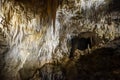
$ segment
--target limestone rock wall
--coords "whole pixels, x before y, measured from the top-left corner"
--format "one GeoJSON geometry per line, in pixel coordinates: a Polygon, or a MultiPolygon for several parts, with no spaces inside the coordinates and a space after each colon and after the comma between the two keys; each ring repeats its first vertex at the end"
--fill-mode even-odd
{"type": "MultiPolygon", "coordinates": [[[[9,79],[14,80],[18,80],[20,79],[25,80],[32,76],[34,72],[37,68],[39,68],[46,63],[48,63],[59,60],[64,56],[69,56],[70,48],[70,41],[73,36],[77,35],[81,32],[89,31],[93,31],[97,33],[101,38],[102,39],[113,40],[114,38],[119,36],[120,29],[119,22],[119,12],[108,12],[109,6],[109,1],[105,0],[68,0],[64,2],[61,8],[58,8],[57,12],[55,33],[54,34],[52,24],[50,27],[46,22],[45,24],[41,24],[40,14],[38,13],[34,14],[31,9],[30,7],[26,8],[25,4],[19,3],[15,3],[14,0],[1,0],[0,5],[0,30],[1,28],[3,33],[6,37],[5,40],[7,44],[9,49],[6,53],[4,57],[4,63],[5,63],[4,67],[1,72],[2,73],[2,77],[6,79],[7,80],[9,79]]],[[[38,11],[40,11],[39,8],[38,11]]]]}
{"type": "MultiPolygon", "coordinates": [[[[43,24],[43,26],[40,22],[40,18],[39,14],[35,14],[34,16],[33,12],[32,14],[29,8],[27,10],[23,3],[14,3],[14,1],[5,0],[1,0],[3,1],[1,6],[0,17],[1,22],[0,23],[0,28],[2,29],[3,33],[6,37],[6,40],[8,44],[9,48],[9,49],[6,54],[4,59],[5,65],[1,72],[2,73],[2,77],[6,79],[17,80],[15,79],[19,78],[19,72],[22,68],[22,72],[26,74],[27,74],[27,71],[30,70],[30,74],[32,74],[32,69],[35,69],[42,66],[43,64],[47,63],[52,62],[52,56],[57,45],[58,45],[59,41],[59,24],[56,20],[56,24],[57,26],[55,31],[55,35],[53,32],[53,27],[51,26],[48,27],[47,24],[43,24]]],[[[57,55],[60,56],[60,54],[57,55]]],[[[25,78],[26,80],[26,75],[25,78]]]]}

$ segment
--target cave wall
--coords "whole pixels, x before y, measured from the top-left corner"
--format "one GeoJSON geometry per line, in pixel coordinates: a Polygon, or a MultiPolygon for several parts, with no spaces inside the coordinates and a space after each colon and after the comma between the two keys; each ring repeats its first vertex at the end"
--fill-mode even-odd
{"type": "Polygon", "coordinates": [[[77,35],[81,32],[89,31],[93,31],[97,33],[101,38],[106,38],[104,39],[112,40],[120,35],[119,32],[120,28],[118,21],[114,21],[119,18],[119,13],[117,12],[109,12],[108,10],[110,1],[104,0],[97,0],[99,1],[93,0],[68,0],[67,2],[63,2],[62,8],[58,7],[56,14],[55,33],[54,30],[53,24],[49,25],[47,20],[42,20],[40,14],[42,13],[40,8],[37,9],[37,13],[34,13],[34,11],[31,4],[28,3],[26,4],[18,2],[15,2],[15,0],[1,0],[0,5],[0,27],[2,31],[6,38],[5,38],[7,45],[9,48],[8,52],[2,55],[6,56],[4,58],[5,65],[2,71],[1,70],[2,76],[3,76],[7,79],[14,79],[18,78],[23,77],[23,79],[26,79],[33,74],[34,70],[37,68],[39,68],[46,63],[49,63],[53,61],[59,60],[64,56],[69,56],[70,48],[70,41],[73,36],[77,35]],[[23,76],[18,73],[24,73],[24,75],[28,73],[29,70],[29,76],[28,76],[23,76]],[[25,5],[31,5],[31,7],[27,6],[25,5]]]}
{"type": "MultiPolygon", "coordinates": [[[[1,3],[2,5],[0,15],[1,24],[0,27],[4,33],[6,37],[6,40],[8,44],[9,49],[7,53],[2,55],[5,55],[4,59],[6,64],[3,69],[2,72],[3,74],[1,75],[6,77],[5,78],[9,79],[14,79],[17,75],[18,74],[20,69],[25,68],[25,70],[33,69],[34,67],[37,68],[41,66],[46,63],[52,62],[52,56],[57,45],[58,45],[59,41],[59,31],[60,27],[59,24],[56,18],[56,24],[55,33],[53,33],[53,29],[52,25],[50,26],[49,27],[47,23],[41,24],[40,17],[40,15],[36,13],[36,14],[33,13],[29,7],[24,6],[24,4],[22,3],[16,3],[13,1],[6,0],[1,3]]],[[[60,54],[57,55],[60,56],[60,54]]]]}

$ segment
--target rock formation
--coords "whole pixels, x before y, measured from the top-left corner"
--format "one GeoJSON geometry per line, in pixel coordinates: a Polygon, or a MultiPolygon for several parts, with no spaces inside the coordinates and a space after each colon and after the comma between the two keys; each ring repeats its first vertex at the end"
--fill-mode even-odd
{"type": "MultiPolygon", "coordinates": [[[[91,58],[96,59],[97,53],[100,55],[104,52],[103,49],[98,49],[94,51],[91,52],[90,56],[91,57],[84,55],[84,56],[80,56],[80,59],[85,56],[86,59],[82,59],[77,65],[83,67],[80,67],[81,72],[80,73],[76,72],[78,68],[76,64],[79,59],[79,57],[71,59],[68,58],[70,54],[71,48],[71,40],[73,36],[77,36],[82,32],[94,32],[99,36],[102,47],[106,46],[105,44],[109,43],[113,40],[114,40],[120,36],[120,15],[119,11],[120,11],[119,7],[120,1],[118,0],[1,0],[0,3],[0,64],[0,79],[3,80],[66,80],[64,79],[70,80],[74,78],[78,80],[85,79],[81,77],[86,77],[86,72],[84,71],[86,67],[85,65],[89,65],[89,63],[85,62],[82,66],[82,62],[86,61],[87,59],[86,58],[91,58]],[[70,70],[77,75],[75,77],[73,76],[70,77],[71,73],[73,73],[68,71],[70,70]],[[100,52],[96,52],[97,50],[100,52]],[[92,53],[96,53],[95,55],[92,53]],[[91,56],[92,54],[93,56],[92,58],[91,56]],[[81,74],[81,76],[78,75],[81,74]]],[[[113,60],[115,57],[115,61],[119,61],[117,54],[113,54],[113,60]]],[[[94,73],[94,69],[93,68],[96,66],[92,66],[92,69],[90,68],[87,70],[93,70],[89,76],[88,77],[94,73]]],[[[119,50],[117,48],[114,50],[112,50],[111,54],[115,53],[116,50],[119,54],[119,50]]],[[[116,73],[114,74],[107,75],[109,76],[119,74],[119,71],[112,71],[116,73]]],[[[105,48],[105,55],[106,54],[107,54],[111,48],[107,50],[105,48]]],[[[104,58],[101,58],[102,56],[101,55],[98,62],[104,58]]],[[[96,79],[95,77],[91,77],[91,80],[96,79]]],[[[119,65],[119,63],[115,63],[114,65],[119,65]]],[[[76,53],[82,52],[78,50],[78,52],[76,53]]],[[[109,78],[114,79],[114,76],[113,78],[109,77],[109,78]]],[[[101,65],[103,64],[99,64],[97,65],[101,65]]],[[[99,75],[99,71],[97,74],[99,75]]],[[[98,80],[101,79],[100,77],[98,80]]],[[[119,47],[119,45],[116,46],[119,47]]],[[[91,63],[94,64],[94,62],[91,63]]]]}

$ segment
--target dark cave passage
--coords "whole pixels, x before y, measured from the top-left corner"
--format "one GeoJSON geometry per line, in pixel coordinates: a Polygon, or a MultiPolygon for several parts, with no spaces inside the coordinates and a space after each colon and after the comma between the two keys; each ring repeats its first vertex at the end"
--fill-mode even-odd
{"type": "Polygon", "coordinates": [[[83,38],[75,37],[71,39],[71,45],[70,58],[73,57],[75,50],[78,49],[83,51],[87,49],[88,49],[88,47],[89,45],[91,49],[91,39],[89,38],[85,39],[87,38],[83,38]]]}
{"type": "MultiPolygon", "coordinates": [[[[83,32],[79,34],[77,35],[79,36],[74,36],[71,40],[71,46],[70,57],[69,55],[70,58],[73,57],[74,54],[76,49],[78,49],[82,51],[88,50],[88,53],[87,54],[91,53],[89,52],[89,48],[90,49],[99,43],[98,38],[100,40],[98,36],[96,36],[97,34],[93,32],[83,32]]],[[[85,54],[86,54],[86,53],[85,52],[85,54]]]]}

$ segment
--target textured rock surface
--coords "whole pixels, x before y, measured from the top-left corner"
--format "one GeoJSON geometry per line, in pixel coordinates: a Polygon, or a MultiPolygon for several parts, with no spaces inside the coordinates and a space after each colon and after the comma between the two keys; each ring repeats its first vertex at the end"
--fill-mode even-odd
{"type": "Polygon", "coordinates": [[[2,75],[2,71],[5,66],[5,56],[9,49],[9,47],[4,34],[3,33],[1,29],[0,30],[0,75],[1,73],[0,78],[2,75]]]}
{"type": "MultiPolygon", "coordinates": [[[[120,17],[119,10],[114,10],[113,6],[109,11],[109,4],[114,5],[107,0],[67,0],[63,2],[63,4],[62,8],[58,8],[57,12],[55,34],[53,31],[53,26],[48,26],[47,21],[47,19],[44,23],[40,24],[45,20],[41,20],[41,7],[37,8],[37,10],[35,14],[34,12],[34,8],[35,8],[31,3],[27,3],[27,4],[15,2],[15,0],[1,0],[0,3],[0,30],[1,28],[3,33],[0,32],[0,59],[1,63],[0,65],[2,76],[5,80],[25,80],[30,78],[34,80],[35,80],[40,77],[39,73],[41,66],[42,66],[47,63],[56,62],[54,63],[60,62],[61,58],[66,57],[68,57],[70,53],[70,47],[71,49],[70,41],[72,37],[78,35],[79,33],[89,31],[94,32],[99,35],[99,36],[105,43],[112,40],[116,37],[120,36],[120,27],[119,23],[120,17]],[[3,38],[3,35],[7,36],[5,37],[7,38],[3,38]],[[34,79],[34,77],[33,76],[37,77],[34,79]],[[36,75],[33,74],[35,73],[36,75]]],[[[72,71],[76,74],[79,74],[75,72],[74,71],[74,68],[76,72],[76,69],[75,62],[71,60],[67,60],[65,64],[66,66],[68,61],[69,62],[73,63],[72,64],[68,66],[68,70],[65,75],[67,76],[71,75],[71,72],[69,72],[69,70],[73,68],[73,70],[70,70],[72,71]]],[[[59,74],[55,72],[59,76],[64,75],[63,74],[58,66],[58,73],[60,70],[60,75],[59,74]]],[[[47,72],[49,73],[45,73],[47,77],[51,73],[47,72]]],[[[86,64],[87,66],[87,62],[81,66],[85,67],[86,64]]],[[[54,69],[50,70],[54,72],[54,69]]],[[[86,60],[87,57],[82,61],[86,60]]],[[[55,67],[49,67],[51,68],[49,69],[53,68],[55,67]]],[[[77,80],[77,75],[75,77],[77,80]]],[[[70,79],[70,77],[66,77],[68,78],[70,79]]],[[[42,17],[46,18],[45,16],[42,17]]],[[[42,77],[44,77],[43,74],[42,77]]],[[[107,54],[107,49],[106,52],[107,54]]],[[[86,77],[86,72],[85,75],[86,77]]]]}

